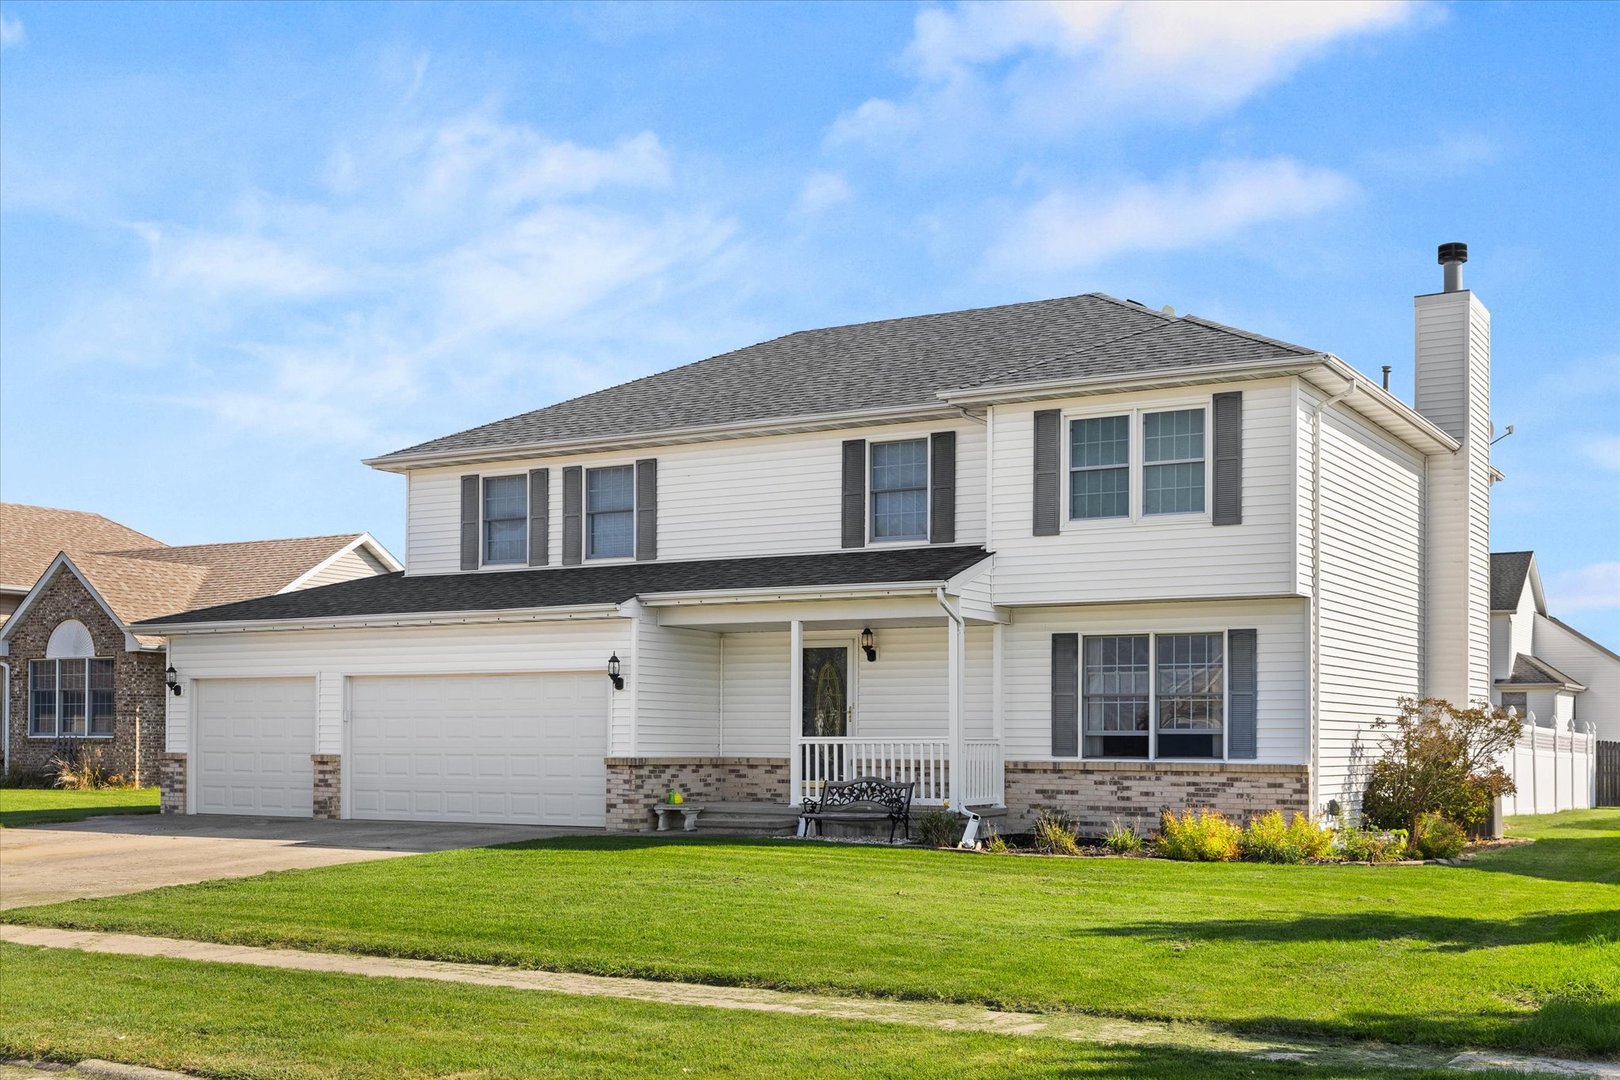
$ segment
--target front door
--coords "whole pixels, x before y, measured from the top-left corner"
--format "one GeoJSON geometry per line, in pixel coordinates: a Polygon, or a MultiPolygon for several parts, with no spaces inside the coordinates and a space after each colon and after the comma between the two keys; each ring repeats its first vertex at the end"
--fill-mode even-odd
{"type": "Polygon", "coordinates": [[[806,737],[842,737],[848,735],[849,705],[849,648],[845,646],[818,646],[804,648],[803,656],[802,734],[806,737]]]}

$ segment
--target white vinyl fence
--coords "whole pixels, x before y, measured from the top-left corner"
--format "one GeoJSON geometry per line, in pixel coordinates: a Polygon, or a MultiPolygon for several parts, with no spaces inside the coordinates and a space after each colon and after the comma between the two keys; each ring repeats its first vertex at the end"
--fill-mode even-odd
{"type": "Polygon", "coordinates": [[[1503,799],[1503,814],[1546,814],[1564,810],[1592,808],[1596,801],[1596,734],[1589,732],[1562,731],[1527,723],[1517,744],[1502,762],[1515,780],[1517,793],[1503,799]]]}

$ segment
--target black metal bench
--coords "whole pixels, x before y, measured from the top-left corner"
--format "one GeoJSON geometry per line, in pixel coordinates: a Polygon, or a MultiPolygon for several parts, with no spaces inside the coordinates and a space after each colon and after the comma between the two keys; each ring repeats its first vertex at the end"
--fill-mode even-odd
{"type": "Polygon", "coordinates": [[[889,841],[893,842],[897,828],[903,828],[905,838],[909,841],[909,813],[915,782],[893,783],[877,777],[858,777],[848,781],[824,783],[820,799],[805,798],[802,804],[801,820],[807,828],[809,823],[814,823],[817,836],[821,836],[823,822],[858,822],[887,820],[890,825],[889,841]]]}

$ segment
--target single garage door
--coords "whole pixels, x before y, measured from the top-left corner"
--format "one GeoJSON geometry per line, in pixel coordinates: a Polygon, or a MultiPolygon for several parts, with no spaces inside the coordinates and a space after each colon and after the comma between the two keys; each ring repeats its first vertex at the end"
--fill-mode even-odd
{"type": "Polygon", "coordinates": [[[605,826],[608,679],[600,675],[514,674],[351,678],[349,776],[353,818],[605,826]]]}
{"type": "Polygon", "coordinates": [[[315,749],[316,702],[315,679],[206,679],[193,682],[194,706],[198,750],[196,811],[206,813],[310,817],[313,813],[313,770],[311,757],[315,749]]]}

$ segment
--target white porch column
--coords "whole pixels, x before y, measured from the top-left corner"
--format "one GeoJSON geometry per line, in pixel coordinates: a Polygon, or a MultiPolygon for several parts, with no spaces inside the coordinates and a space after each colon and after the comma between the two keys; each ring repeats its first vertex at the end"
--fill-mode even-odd
{"type": "Polygon", "coordinates": [[[790,658],[789,671],[790,684],[789,691],[790,777],[790,802],[796,806],[805,796],[803,786],[802,720],[803,672],[803,625],[801,620],[793,619],[789,625],[790,658]]]}
{"type": "Polygon", "coordinates": [[[965,632],[960,616],[947,608],[947,621],[948,730],[950,745],[950,761],[948,779],[948,797],[952,808],[959,810],[964,806],[965,786],[963,780],[965,754],[962,717],[965,632]]]}

